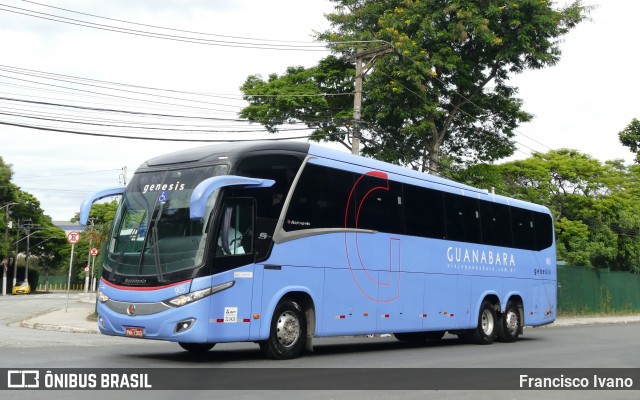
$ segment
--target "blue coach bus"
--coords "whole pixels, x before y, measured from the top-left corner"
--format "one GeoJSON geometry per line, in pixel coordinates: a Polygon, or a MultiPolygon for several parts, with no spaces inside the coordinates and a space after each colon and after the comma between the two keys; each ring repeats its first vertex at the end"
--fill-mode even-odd
{"type": "Polygon", "coordinates": [[[311,348],[314,337],[391,333],[401,341],[439,340],[447,332],[479,344],[516,341],[525,327],[553,323],[557,304],[556,257],[552,218],[546,207],[492,194],[455,182],[377,161],[302,142],[254,142],[212,145],[153,158],[141,165],[127,186],[102,190],[85,200],[81,209],[81,222],[86,223],[92,202],[108,196],[122,195],[103,260],[98,299],[98,326],[103,334],[172,341],[191,352],[207,352],[218,342],[256,341],[267,356],[278,359],[292,358],[311,348]]]}

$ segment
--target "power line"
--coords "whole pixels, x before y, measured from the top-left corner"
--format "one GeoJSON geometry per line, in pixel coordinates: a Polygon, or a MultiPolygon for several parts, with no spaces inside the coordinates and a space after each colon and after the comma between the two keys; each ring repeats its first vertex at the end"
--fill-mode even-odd
{"type": "MultiPolygon", "coordinates": [[[[46,79],[58,80],[68,82],[75,84],[79,84],[68,79],[91,82],[102,84],[148,90],[174,93],[187,95],[220,98],[237,101],[244,101],[245,95],[215,94],[198,92],[182,91],[169,89],[127,84],[116,82],[92,79],[84,77],[80,77],[22,68],[0,64],[0,70],[7,72],[39,77],[46,79]],[[48,76],[60,77],[65,79],[48,78],[48,76]]],[[[248,95],[252,97],[268,98],[273,97],[320,97],[343,96],[352,96],[355,92],[349,92],[345,93],[329,93],[307,94],[300,94],[248,95]]],[[[118,90],[111,88],[106,88],[110,90],[118,90]]],[[[174,99],[179,99],[181,98],[167,97],[174,99]]],[[[99,85],[88,85],[99,87],[99,85]]],[[[149,95],[146,92],[141,94],[149,95]]],[[[218,105],[215,102],[210,104],[218,105]]]]}
{"type": "Polygon", "coordinates": [[[234,36],[208,33],[164,27],[156,25],[146,24],[106,17],[93,14],[76,11],[27,0],[21,0],[24,2],[68,12],[81,15],[118,22],[135,25],[148,27],[172,31],[186,33],[201,35],[243,40],[263,42],[267,43],[271,42],[276,43],[295,43],[308,44],[311,42],[303,41],[277,40],[271,39],[257,38],[234,36]]]}
{"type": "Polygon", "coordinates": [[[318,51],[327,52],[326,44],[312,44],[307,45],[299,44],[293,45],[283,44],[253,43],[249,41],[237,41],[217,40],[174,35],[145,31],[89,22],[36,11],[4,4],[0,4],[0,10],[13,13],[27,16],[66,24],[136,36],[154,38],[187,43],[199,44],[212,46],[267,50],[296,51],[318,51]]]}
{"type": "MultiPolygon", "coordinates": [[[[210,129],[196,129],[174,128],[170,128],[135,126],[112,124],[104,124],[89,122],[82,122],[70,120],[65,120],[41,117],[30,115],[20,114],[16,114],[0,112],[0,115],[4,115],[53,122],[60,122],[74,124],[114,128],[121,128],[138,129],[162,131],[177,132],[200,133],[240,133],[265,132],[264,128],[259,130],[255,129],[251,130],[224,130],[214,131],[210,129]]],[[[281,131],[292,131],[307,130],[310,128],[290,128],[286,129],[282,129],[281,131]]]]}
{"type": "Polygon", "coordinates": [[[0,121],[0,125],[12,126],[17,127],[51,132],[66,133],[78,135],[107,138],[130,139],[140,140],[161,141],[184,142],[220,143],[223,142],[252,142],[261,140],[268,141],[277,141],[299,139],[306,139],[311,137],[311,135],[275,138],[255,139],[198,139],[176,138],[145,137],[125,135],[120,135],[101,133],[85,132],[73,130],[41,126],[16,123],[5,121],[0,121]]]}
{"type": "Polygon", "coordinates": [[[24,176],[16,175],[15,177],[20,180],[27,179],[38,179],[42,178],[61,177],[81,175],[100,173],[107,172],[111,172],[120,171],[120,169],[109,169],[107,170],[86,171],[84,172],[76,172],[60,174],[52,175],[28,176],[24,176]]]}

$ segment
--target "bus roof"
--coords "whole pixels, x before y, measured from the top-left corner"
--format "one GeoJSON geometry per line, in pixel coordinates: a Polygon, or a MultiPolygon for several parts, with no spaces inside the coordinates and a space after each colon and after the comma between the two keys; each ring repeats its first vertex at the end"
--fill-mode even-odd
{"type": "Polygon", "coordinates": [[[157,156],[148,160],[140,166],[141,169],[168,166],[175,164],[209,164],[212,162],[216,162],[222,158],[226,160],[233,160],[248,153],[266,151],[279,151],[294,152],[307,154],[309,151],[310,144],[305,142],[285,141],[253,141],[249,142],[226,142],[183,150],[157,156]]]}
{"type": "Polygon", "coordinates": [[[514,205],[549,212],[546,207],[524,201],[489,193],[485,190],[477,188],[433,175],[413,170],[385,162],[332,149],[316,144],[306,142],[285,140],[281,141],[269,141],[225,142],[178,151],[155,157],[148,160],[139,167],[138,172],[150,169],[166,168],[184,164],[189,165],[209,164],[223,160],[229,162],[245,156],[251,153],[276,152],[297,153],[301,155],[309,155],[339,162],[386,172],[396,175],[419,180],[443,187],[447,187],[451,190],[462,190],[483,196],[487,196],[500,203],[514,205]]]}

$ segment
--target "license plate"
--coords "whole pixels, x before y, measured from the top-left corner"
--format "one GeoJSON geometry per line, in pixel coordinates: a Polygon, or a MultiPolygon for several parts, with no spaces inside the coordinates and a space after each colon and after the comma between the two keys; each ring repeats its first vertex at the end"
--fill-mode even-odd
{"type": "Polygon", "coordinates": [[[125,327],[125,336],[129,337],[142,338],[144,337],[144,329],[140,327],[125,327]]]}

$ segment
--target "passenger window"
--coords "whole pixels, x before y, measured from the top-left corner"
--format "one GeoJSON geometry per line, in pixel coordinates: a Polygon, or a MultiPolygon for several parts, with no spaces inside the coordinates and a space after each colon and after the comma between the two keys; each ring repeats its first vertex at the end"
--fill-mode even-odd
{"type": "Polygon", "coordinates": [[[482,232],[482,241],[484,244],[497,246],[508,247],[512,247],[511,224],[510,219],[509,206],[502,204],[485,201],[480,201],[480,209],[482,232]]]}
{"type": "Polygon", "coordinates": [[[373,230],[381,232],[400,234],[404,234],[403,213],[402,188],[401,184],[373,175],[361,175],[357,180],[353,196],[355,202],[357,223],[357,228],[373,230]]]}
{"type": "MultiPolygon", "coordinates": [[[[354,184],[354,177],[353,173],[311,164],[307,164],[297,184],[286,214],[283,226],[286,231],[293,231],[307,229],[332,228],[344,228],[347,203],[354,184]]],[[[352,226],[355,219],[354,212],[349,212],[347,226],[352,226]]]]}
{"type": "Polygon", "coordinates": [[[534,214],[534,226],[536,241],[536,250],[542,250],[547,248],[551,246],[553,242],[553,226],[551,217],[547,214],[536,212],[534,214]]]}
{"type": "Polygon", "coordinates": [[[515,207],[511,207],[511,215],[513,239],[513,246],[516,248],[531,250],[535,249],[535,240],[533,216],[531,211],[515,207]]]}
{"type": "Polygon", "coordinates": [[[445,239],[445,225],[443,199],[443,193],[433,190],[405,184],[404,186],[405,216],[406,234],[414,236],[441,239],[445,239]]]}
{"type": "Polygon", "coordinates": [[[446,225],[446,236],[448,240],[460,241],[474,243],[481,243],[480,222],[478,204],[478,200],[464,196],[448,193],[444,193],[446,225]]]}

